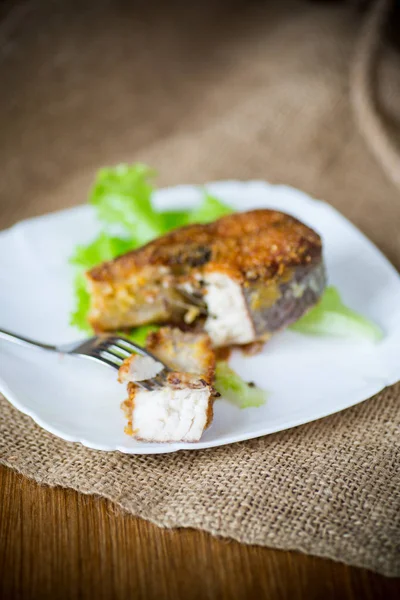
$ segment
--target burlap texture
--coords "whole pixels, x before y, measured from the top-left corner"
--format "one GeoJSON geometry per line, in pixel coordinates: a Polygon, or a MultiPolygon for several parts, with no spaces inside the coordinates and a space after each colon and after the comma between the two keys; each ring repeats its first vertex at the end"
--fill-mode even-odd
{"type": "MultiPolygon", "coordinates": [[[[2,25],[0,75],[2,83],[0,120],[2,176],[0,180],[1,221],[4,227],[23,217],[82,203],[95,168],[107,163],[141,160],[158,167],[161,183],[200,182],[220,178],[260,178],[294,185],[333,204],[374,240],[396,265],[400,265],[400,197],[368,152],[355,126],[348,97],[348,70],[360,18],[349,6],[249,2],[167,3],[43,2],[19,4],[2,25]]],[[[52,437],[0,398],[0,462],[44,484],[71,487],[83,493],[105,496],[132,513],[167,527],[195,527],[244,542],[298,550],[373,569],[390,576],[400,574],[399,384],[358,406],[315,423],[256,440],[205,451],[141,457],[93,451],[52,437]]],[[[380,85],[381,108],[394,136],[399,118],[400,79],[398,57],[386,53],[380,85]]]]}

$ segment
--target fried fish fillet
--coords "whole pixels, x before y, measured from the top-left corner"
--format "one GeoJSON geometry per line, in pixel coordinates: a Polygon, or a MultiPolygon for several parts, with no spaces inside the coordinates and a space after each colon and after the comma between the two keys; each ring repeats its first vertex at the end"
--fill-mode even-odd
{"type": "Polygon", "coordinates": [[[209,337],[203,333],[182,332],[181,330],[165,327],[149,336],[146,347],[157,358],[172,369],[162,387],[150,391],[142,388],[136,383],[154,377],[160,370],[161,364],[151,358],[133,355],[125,360],[119,371],[119,381],[128,383],[128,399],[122,405],[128,419],[129,425],[126,431],[138,439],[151,442],[194,442],[199,440],[204,430],[211,423],[213,414],[213,402],[216,394],[212,384],[214,379],[215,365],[215,357],[209,337]]]}
{"type": "Polygon", "coordinates": [[[204,329],[210,336],[215,347],[237,344],[245,344],[264,339],[297,319],[318,301],[326,284],[321,239],[317,233],[291,216],[277,211],[264,209],[229,215],[209,224],[183,227],[153,241],[145,246],[95,268],[87,274],[91,296],[90,323],[96,331],[116,330],[151,323],[177,323],[202,321],[204,329]]]}

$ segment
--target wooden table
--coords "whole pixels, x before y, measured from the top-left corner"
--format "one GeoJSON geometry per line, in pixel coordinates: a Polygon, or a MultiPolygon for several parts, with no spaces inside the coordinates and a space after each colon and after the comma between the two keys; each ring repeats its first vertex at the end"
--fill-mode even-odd
{"type": "Polygon", "coordinates": [[[325,599],[398,599],[400,590],[399,582],[359,569],[293,552],[278,551],[260,547],[242,545],[237,542],[214,538],[203,532],[191,530],[165,530],[123,513],[109,502],[64,489],[43,487],[5,468],[0,468],[0,599],[11,600],[15,598],[31,599],[64,598],[79,599],[149,598],[179,600],[198,598],[257,598],[301,600],[325,599]]]}

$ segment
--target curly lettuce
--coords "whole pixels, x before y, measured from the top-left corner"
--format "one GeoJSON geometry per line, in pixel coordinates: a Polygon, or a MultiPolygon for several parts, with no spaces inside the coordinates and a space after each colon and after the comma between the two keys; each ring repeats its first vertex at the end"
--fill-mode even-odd
{"type": "Polygon", "coordinates": [[[350,338],[361,338],[375,342],[382,339],[383,333],[380,327],[368,319],[345,305],[342,301],[338,290],[332,286],[328,286],[318,304],[291,326],[291,329],[306,335],[325,335],[350,338]]]}
{"type": "Polygon", "coordinates": [[[265,404],[267,397],[267,392],[257,387],[253,384],[247,383],[230,367],[226,361],[219,361],[216,366],[215,388],[222,396],[237,406],[242,409],[261,406],[265,404]]]}
{"type": "Polygon", "coordinates": [[[154,188],[151,182],[156,173],[145,165],[139,163],[132,166],[122,164],[115,167],[108,167],[99,170],[89,198],[89,203],[94,206],[99,220],[108,231],[111,225],[119,229],[134,242],[135,247],[142,245],[164,233],[162,218],[153,207],[151,200],[154,188]]]}
{"type": "Polygon", "coordinates": [[[233,209],[210,194],[207,190],[203,190],[203,201],[198,207],[189,212],[188,217],[188,223],[208,223],[229,214],[234,213],[233,209]]]}

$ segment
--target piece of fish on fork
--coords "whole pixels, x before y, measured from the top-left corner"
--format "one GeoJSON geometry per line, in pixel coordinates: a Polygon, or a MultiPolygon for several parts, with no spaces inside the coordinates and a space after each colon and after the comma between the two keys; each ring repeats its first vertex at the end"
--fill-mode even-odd
{"type": "Polygon", "coordinates": [[[147,337],[146,350],[169,369],[162,387],[149,391],[138,386],[146,376],[155,377],[156,366],[148,361],[146,357],[133,355],[125,360],[119,371],[119,380],[128,384],[128,399],[122,404],[128,421],[126,432],[141,440],[152,442],[194,442],[199,440],[204,430],[210,425],[213,415],[213,402],[217,394],[213,387],[215,368],[215,356],[209,336],[204,333],[184,332],[176,328],[165,327],[147,337]]]}

